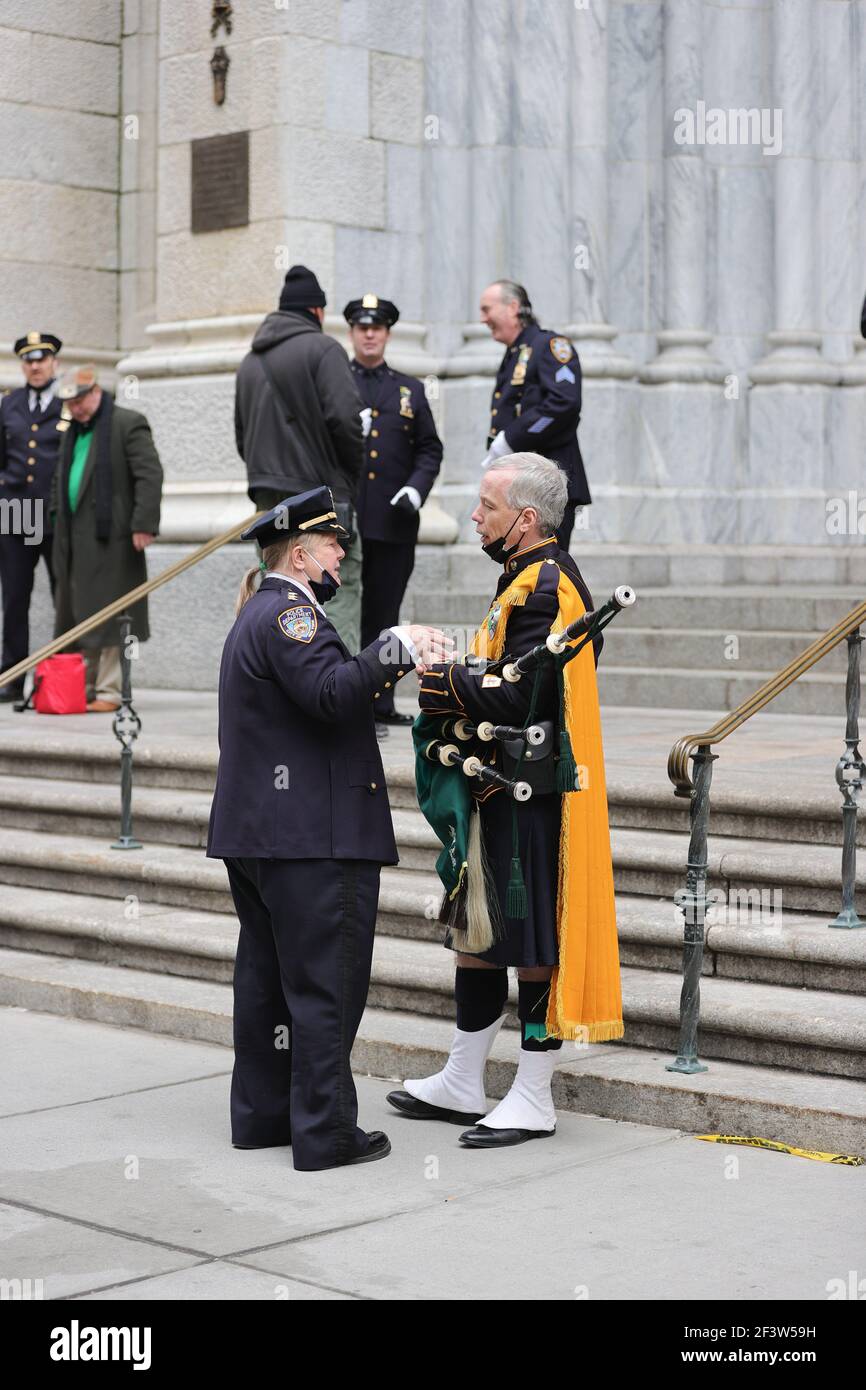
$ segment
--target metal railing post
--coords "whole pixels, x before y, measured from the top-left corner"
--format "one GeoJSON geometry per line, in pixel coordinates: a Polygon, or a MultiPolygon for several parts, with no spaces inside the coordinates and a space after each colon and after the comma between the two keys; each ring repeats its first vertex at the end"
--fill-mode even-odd
{"type": "Polygon", "coordinates": [[[856,928],[866,925],[857,915],[854,903],[856,879],[856,845],[859,795],[862,789],[866,768],[859,749],[860,669],[860,645],[863,639],[858,628],[847,636],[848,664],[846,687],[846,747],[836,765],[836,780],[843,797],[842,906],[836,919],[828,925],[832,928],[856,928]]]}
{"type": "Polygon", "coordinates": [[[132,704],[131,675],[131,663],[129,652],[132,620],[128,612],[119,617],[120,637],[121,690],[121,703],[113,718],[113,731],[121,744],[121,828],[119,838],[110,847],[120,850],[140,849],[144,846],[132,836],[132,801],[133,745],[141,729],[141,721],[132,704]]]}
{"type": "Polygon", "coordinates": [[[666,1070],[690,1074],[709,1070],[697,1057],[697,1039],[700,1015],[700,982],[702,969],[707,898],[708,847],[707,840],[712,763],[716,758],[709,745],[701,745],[693,756],[694,791],[690,807],[690,837],[686,888],[675,895],[675,903],[684,913],[683,983],[680,1000],[680,1037],[678,1054],[674,1062],[666,1065],[666,1070]]]}

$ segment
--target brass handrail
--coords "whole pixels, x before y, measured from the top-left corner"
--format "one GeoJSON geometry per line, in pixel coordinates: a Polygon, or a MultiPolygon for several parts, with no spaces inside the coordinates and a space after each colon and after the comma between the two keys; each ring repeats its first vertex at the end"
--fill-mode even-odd
{"type": "Polygon", "coordinates": [[[256,512],[227,531],[209,541],[161,573],[110,603],[87,619],[68,630],[16,665],[0,673],[0,684],[14,684],[41,661],[57,653],[109,619],[123,612],[127,607],[143,598],[225,545],[237,539],[263,513],[256,512]]]}
{"type": "Polygon", "coordinates": [[[826,632],[783,669],[772,677],[734,710],[726,714],[710,729],[704,733],[682,735],[673,746],[668,757],[667,771],[677,796],[691,797],[696,791],[689,772],[688,761],[698,748],[721,742],[796,680],[866,621],[866,600],[834,627],[826,632]]]}

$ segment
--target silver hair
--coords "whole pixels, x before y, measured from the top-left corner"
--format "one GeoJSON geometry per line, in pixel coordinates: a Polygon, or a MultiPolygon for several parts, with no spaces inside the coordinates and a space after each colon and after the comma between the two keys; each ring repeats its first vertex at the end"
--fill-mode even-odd
{"type": "Polygon", "coordinates": [[[510,279],[499,279],[492,283],[499,288],[503,302],[508,302],[514,300],[518,301],[518,316],[521,322],[525,325],[533,320],[534,315],[528,293],[524,286],[517,282],[510,279]]]}
{"type": "Polygon", "coordinates": [[[568,500],[568,485],[565,473],[557,464],[535,453],[525,452],[511,454],[494,461],[485,472],[512,472],[514,476],[505,496],[509,506],[516,510],[531,506],[537,511],[539,528],[551,536],[561,524],[568,500]]]}

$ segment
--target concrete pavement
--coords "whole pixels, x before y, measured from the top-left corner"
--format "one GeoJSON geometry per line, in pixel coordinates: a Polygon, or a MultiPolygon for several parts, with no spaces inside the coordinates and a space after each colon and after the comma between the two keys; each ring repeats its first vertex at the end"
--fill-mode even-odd
{"type": "Polygon", "coordinates": [[[228,1099],[231,1053],[227,1048],[15,1009],[1,1009],[0,1040],[6,1075],[0,1112],[0,1279],[40,1280],[44,1299],[183,1300],[457,1299],[576,1300],[827,1300],[829,1281],[865,1274],[866,1168],[838,1167],[771,1152],[709,1144],[671,1130],[562,1113],[555,1138],[495,1154],[460,1149],[455,1127],[401,1120],[384,1101],[389,1082],[358,1078],[362,1124],[389,1132],[393,1155],[375,1164],[317,1174],[294,1173],[288,1150],[235,1151],[228,1140],[228,1099]]]}

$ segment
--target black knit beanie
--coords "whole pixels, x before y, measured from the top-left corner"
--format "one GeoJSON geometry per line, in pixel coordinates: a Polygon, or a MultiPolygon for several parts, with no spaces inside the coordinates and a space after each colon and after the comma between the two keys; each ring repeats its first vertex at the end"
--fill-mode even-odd
{"type": "Polygon", "coordinates": [[[280,310],[306,309],[326,306],[326,297],[314,273],[301,264],[291,267],[286,274],[283,288],[280,295],[279,304],[280,310]]]}

